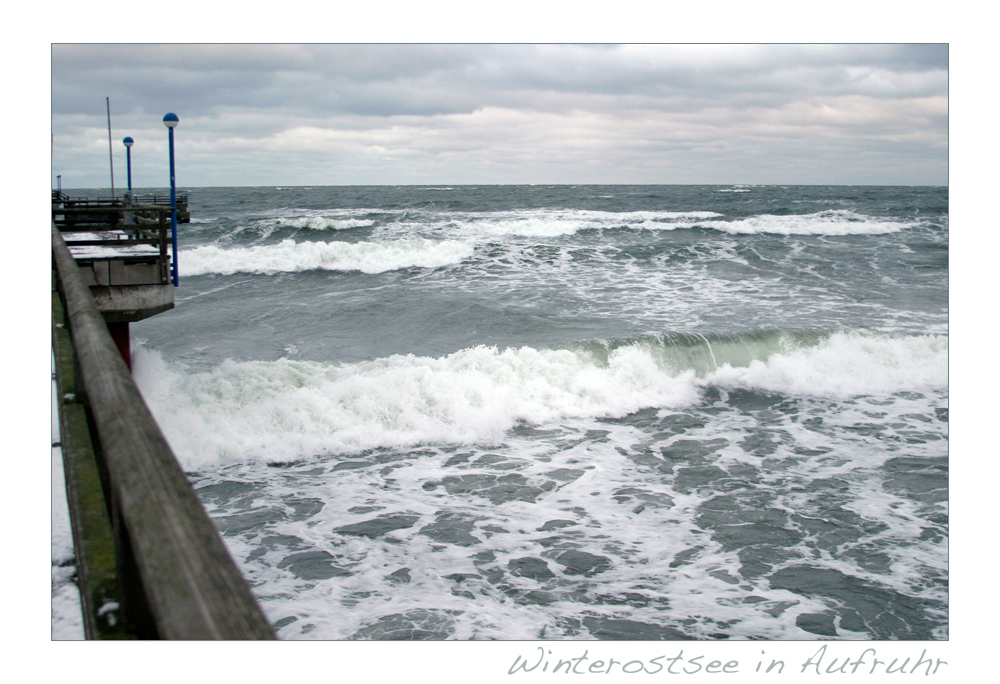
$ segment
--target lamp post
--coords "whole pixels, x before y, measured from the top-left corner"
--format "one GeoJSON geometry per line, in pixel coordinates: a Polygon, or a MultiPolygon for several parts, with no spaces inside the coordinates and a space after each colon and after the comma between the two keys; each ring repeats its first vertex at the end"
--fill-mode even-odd
{"type": "Polygon", "coordinates": [[[172,262],[171,266],[172,276],[172,281],[175,287],[178,285],[177,252],[176,195],[174,153],[174,129],[179,123],[179,119],[175,113],[167,113],[163,118],[164,125],[168,128],[169,138],[169,163],[171,198],[171,229],[172,251],[172,262]]]}
{"type": "MultiPolygon", "coordinates": [[[[132,204],[131,156],[130,150],[135,141],[130,137],[124,137],[123,143],[127,151],[127,167],[128,189],[125,194],[124,205],[127,209],[131,208],[132,204]]],[[[131,225],[137,222],[133,213],[126,211],[123,216],[125,225],[131,225]]],[[[134,230],[129,234],[133,237],[136,237],[136,232],[134,230]]]]}
{"type": "Polygon", "coordinates": [[[127,165],[128,187],[129,196],[132,192],[131,167],[131,163],[130,150],[135,141],[130,137],[124,137],[123,143],[127,149],[127,165]]]}

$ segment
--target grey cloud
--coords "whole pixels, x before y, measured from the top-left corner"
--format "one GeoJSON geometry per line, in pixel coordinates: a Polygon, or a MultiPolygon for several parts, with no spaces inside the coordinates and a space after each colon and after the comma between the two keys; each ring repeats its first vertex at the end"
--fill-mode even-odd
{"type": "Polygon", "coordinates": [[[378,116],[467,112],[486,106],[544,106],[549,94],[632,96],[663,98],[685,96],[716,100],[740,94],[752,101],[810,93],[836,95],[865,87],[865,78],[876,72],[885,75],[869,89],[882,96],[922,95],[942,90],[948,52],[940,46],[720,46],[581,46],[563,45],[467,46],[363,45],[301,46],[123,46],[56,46],[53,50],[53,106],[56,113],[79,111],[90,91],[104,92],[123,102],[149,103],[144,107],[156,111],[180,100],[196,115],[226,106],[281,107],[300,114],[312,111],[359,113],[378,116]],[[938,76],[910,76],[937,69],[938,76]]]}
{"type": "Polygon", "coordinates": [[[126,67],[141,70],[151,67],[166,67],[193,72],[216,71],[255,71],[296,70],[310,67],[316,61],[313,53],[304,45],[178,44],[53,44],[52,49],[53,72],[70,73],[81,73],[117,67],[126,67]]]}
{"type": "Polygon", "coordinates": [[[545,176],[562,168],[569,183],[584,162],[620,179],[623,165],[639,172],[659,173],[645,180],[690,177],[676,169],[711,169],[710,161],[738,173],[751,168],[778,170],[796,167],[795,159],[823,154],[851,167],[891,168],[878,159],[909,159],[912,168],[939,168],[937,179],[946,177],[948,47],[942,45],[55,45],[52,50],[52,111],[56,161],[71,148],[82,169],[104,124],[104,97],[109,95],[117,128],[147,136],[150,149],[163,145],[162,114],[173,110],[183,120],[178,134],[188,142],[189,170],[207,175],[224,166],[264,180],[306,158],[319,178],[350,178],[346,165],[376,178],[426,178],[444,170],[508,175],[508,182],[531,182],[522,176],[532,167],[545,176]]]}

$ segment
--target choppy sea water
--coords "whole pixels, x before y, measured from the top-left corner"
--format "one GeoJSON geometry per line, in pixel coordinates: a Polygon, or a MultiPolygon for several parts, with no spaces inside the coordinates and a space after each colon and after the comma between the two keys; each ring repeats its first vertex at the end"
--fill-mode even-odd
{"type": "Polygon", "coordinates": [[[192,188],[192,224],[181,225],[177,308],[132,326],[135,376],[155,415],[281,639],[943,639],[948,637],[948,198],[943,188],[718,186],[192,188]]]}

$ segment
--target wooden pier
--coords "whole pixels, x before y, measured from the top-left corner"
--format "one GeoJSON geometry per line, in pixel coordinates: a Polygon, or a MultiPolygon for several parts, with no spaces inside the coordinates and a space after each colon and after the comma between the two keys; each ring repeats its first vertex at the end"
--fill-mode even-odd
{"type": "Polygon", "coordinates": [[[115,325],[124,324],[127,345],[127,323],[173,308],[173,285],[169,278],[169,259],[163,205],[103,206],[68,206],[54,196],[52,231],[52,334],[56,371],[60,435],[85,634],[87,639],[274,639],[274,633],[188,481],[132,379],[125,354],[114,338],[115,325]]]}
{"type": "MultiPolygon", "coordinates": [[[[92,294],[126,363],[130,368],[129,324],[173,308],[174,285],[170,282],[170,257],[168,253],[171,206],[159,197],[127,200],[72,198],[59,192],[53,192],[52,218],[80,268],[85,284],[89,286],[92,294]]],[[[178,219],[190,220],[185,196],[178,219]]]]}

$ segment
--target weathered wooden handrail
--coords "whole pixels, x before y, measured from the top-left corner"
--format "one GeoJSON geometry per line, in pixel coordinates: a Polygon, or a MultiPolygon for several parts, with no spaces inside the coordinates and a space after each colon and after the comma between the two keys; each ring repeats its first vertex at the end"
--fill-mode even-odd
{"type": "Polygon", "coordinates": [[[169,639],[274,639],[274,634],[145,404],[57,227],[52,223],[53,257],[79,368],[78,391],[82,388],[96,430],[95,450],[107,476],[108,496],[120,565],[126,566],[121,575],[128,585],[129,564],[134,562],[135,581],[141,586],[124,586],[126,598],[137,595],[146,605],[151,623],[140,636],[169,639]]]}
{"type": "MultiPolygon", "coordinates": [[[[126,202],[125,198],[117,197],[96,198],[82,197],[71,197],[67,194],[53,191],[52,196],[53,203],[64,203],[69,206],[92,207],[106,207],[123,206],[126,202]]],[[[160,206],[170,206],[170,198],[169,194],[163,196],[155,195],[133,195],[132,199],[133,203],[142,203],[160,206]]],[[[185,193],[177,193],[176,199],[178,206],[187,205],[189,201],[189,195],[185,193]]]]}

